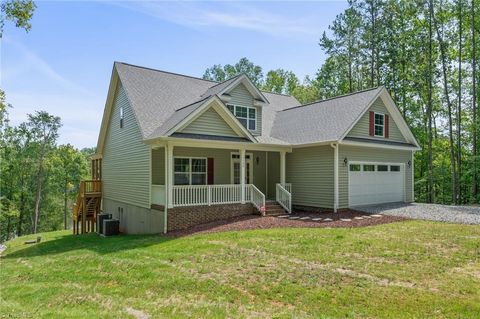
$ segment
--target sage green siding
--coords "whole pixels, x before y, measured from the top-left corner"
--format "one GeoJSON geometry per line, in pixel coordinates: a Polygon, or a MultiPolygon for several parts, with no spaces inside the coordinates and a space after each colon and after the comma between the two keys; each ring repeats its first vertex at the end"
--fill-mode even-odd
{"type": "Polygon", "coordinates": [[[294,148],[292,153],[287,153],[286,160],[286,183],[292,183],[292,203],[294,205],[329,208],[333,208],[334,194],[334,154],[333,149],[329,146],[312,146],[314,147],[294,148]]]}
{"type": "Polygon", "coordinates": [[[230,136],[237,137],[238,135],[233,130],[217,112],[213,109],[209,108],[185,128],[180,131],[184,133],[204,134],[208,135],[225,136],[230,136]]]}
{"type": "Polygon", "coordinates": [[[152,184],[157,185],[165,185],[165,150],[164,148],[160,148],[158,149],[153,149],[152,152],[152,159],[151,163],[152,169],[152,184]]]}
{"type": "Polygon", "coordinates": [[[268,177],[268,192],[265,194],[267,198],[271,199],[275,199],[276,195],[276,184],[280,182],[280,156],[279,152],[268,152],[267,169],[268,169],[267,173],[268,177]]]}
{"type": "Polygon", "coordinates": [[[121,202],[140,207],[150,208],[150,147],[143,143],[141,134],[134,114],[122,85],[119,83],[116,91],[107,131],[103,153],[102,169],[103,191],[104,198],[121,202]],[[120,128],[120,109],[122,106],[124,114],[123,128],[120,128]]]}
{"type": "Polygon", "coordinates": [[[412,159],[412,151],[408,151],[388,149],[368,147],[359,147],[340,145],[339,148],[339,208],[348,208],[348,166],[344,166],[344,160],[346,157],[349,162],[356,161],[394,163],[404,163],[406,202],[413,202],[412,191],[413,193],[412,176],[412,168],[407,165],[408,161],[412,159]]]}
{"type": "Polygon", "coordinates": [[[349,137],[354,137],[367,138],[381,140],[387,140],[399,142],[407,142],[398,128],[398,127],[387,110],[383,102],[379,96],[369,109],[361,118],[355,125],[347,135],[349,137]],[[387,139],[380,137],[374,137],[369,135],[369,112],[371,111],[389,115],[389,138],[387,139]]]}
{"type": "Polygon", "coordinates": [[[231,99],[227,104],[231,104],[248,107],[254,107],[256,108],[257,120],[256,126],[256,130],[250,132],[254,135],[261,135],[262,129],[262,111],[261,107],[256,107],[254,105],[254,98],[248,90],[243,84],[239,84],[229,92],[231,99]]]}
{"type": "MultiPolygon", "coordinates": [[[[231,153],[233,152],[238,153],[238,150],[232,149],[231,150],[225,149],[199,148],[175,147],[173,151],[174,157],[195,157],[214,158],[214,184],[231,184],[231,153]]],[[[247,153],[252,153],[253,179],[253,183],[260,191],[265,192],[266,188],[265,156],[265,152],[247,151],[247,153]],[[256,160],[258,156],[258,165],[256,160]]]]}

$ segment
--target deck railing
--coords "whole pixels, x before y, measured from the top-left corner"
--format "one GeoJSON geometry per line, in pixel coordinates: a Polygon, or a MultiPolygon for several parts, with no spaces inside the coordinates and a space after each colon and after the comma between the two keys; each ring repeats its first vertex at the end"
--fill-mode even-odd
{"type": "Polygon", "coordinates": [[[264,215],[266,211],[265,200],[265,196],[255,185],[251,184],[250,187],[250,201],[258,210],[262,215],[264,215]]]}
{"type": "Polygon", "coordinates": [[[292,211],[291,193],[282,186],[280,183],[276,184],[276,201],[290,214],[292,211]]]}
{"type": "MultiPolygon", "coordinates": [[[[204,205],[227,204],[241,203],[241,185],[237,184],[225,184],[221,185],[177,185],[172,187],[173,197],[173,201],[172,205],[175,207],[184,206],[197,206],[204,205]]],[[[245,202],[253,203],[259,210],[265,203],[260,204],[261,196],[265,196],[252,184],[246,184],[244,196],[245,202]]]]}

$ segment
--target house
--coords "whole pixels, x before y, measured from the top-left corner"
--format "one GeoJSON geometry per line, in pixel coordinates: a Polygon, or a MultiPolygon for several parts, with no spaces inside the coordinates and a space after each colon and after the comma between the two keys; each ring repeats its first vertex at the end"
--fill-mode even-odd
{"type": "Polygon", "coordinates": [[[413,156],[419,145],[385,88],[380,87],[303,105],[293,97],[261,91],[244,75],[239,75],[222,83],[116,62],[113,69],[96,152],[93,158],[94,177],[102,179],[103,211],[112,213],[120,219],[122,229],[129,233],[154,233],[165,232],[217,219],[260,211],[265,212],[277,204],[288,213],[294,207],[338,210],[362,205],[391,202],[413,202],[413,156]]]}

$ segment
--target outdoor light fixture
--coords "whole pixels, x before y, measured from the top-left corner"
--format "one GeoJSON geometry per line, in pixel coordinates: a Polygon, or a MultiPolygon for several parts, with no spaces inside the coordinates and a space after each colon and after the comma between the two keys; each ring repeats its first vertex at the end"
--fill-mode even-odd
{"type": "Polygon", "coordinates": [[[345,156],[343,163],[344,161],[344,166],[347,166],[348,162],[348,160],[345,156]]]}
{"type": "Polygon", "coordinates": [[[409,169],[410,168],[411,168],[412,163],[410,159],[407,163],[409,169]]]}
{"type": "Polygon", "coordinates": [[[258,166],[259,162],[259,158],[257,155],[256,159],[256,163],[258,166]]]}

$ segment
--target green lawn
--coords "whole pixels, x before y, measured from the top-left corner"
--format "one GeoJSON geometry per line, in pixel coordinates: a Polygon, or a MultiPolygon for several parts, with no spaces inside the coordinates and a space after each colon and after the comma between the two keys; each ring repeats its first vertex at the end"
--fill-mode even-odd
{"type": "Polygon", "coordinates": [[[28,236],[8,243],[8,249],[0,260],[0,318],[20,317],[33,318],[49,317],[125,318],[202,317],[247,317],[382,318],[480,318],[480,226],[472,226],[415,221],[407,221],[371,227],[348,229],[276,229],[199,235],[174,239],[157,236],[127,236],[101,238],[93,234],[74,237],[68,232],[55,232],[42,234],[42,243],[31,246],[24,245],[22,241],[35,236],[28,236]]]}

